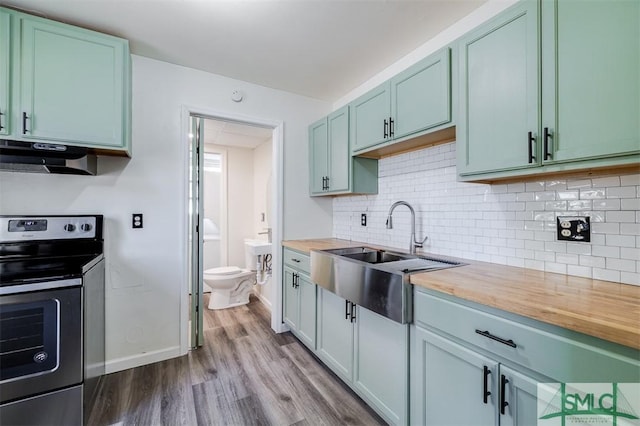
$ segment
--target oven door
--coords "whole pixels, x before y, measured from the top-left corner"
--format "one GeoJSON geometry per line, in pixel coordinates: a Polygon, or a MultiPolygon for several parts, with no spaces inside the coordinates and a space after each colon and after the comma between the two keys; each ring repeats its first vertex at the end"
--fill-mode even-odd
{"type": "MultiPolygon", "coordinates": [[[[82,288],[77,286],[68,288],[47,289],[0,296],[0,403],[3,403],[81,383],[83,378],[82,337],[82,288]]],[[[56,287],[56,281],[49,283],[38,283],[36,288],[56,287]]],[[[20,288],[28,290],[25,285],[20,288]]]]}

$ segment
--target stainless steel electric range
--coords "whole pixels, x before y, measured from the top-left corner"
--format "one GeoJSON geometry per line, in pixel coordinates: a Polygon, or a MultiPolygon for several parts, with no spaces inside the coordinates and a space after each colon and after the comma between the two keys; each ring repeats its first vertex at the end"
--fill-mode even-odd
{"type": "Polygon", "coordinates": [[[99,215],[87,216],[0,216],[0,418],[3,424],[20,425],[82,425],[89,410],[83,408],[91,405],[105,368],[104,323],[104,292],[103,217],[99,215]]]}

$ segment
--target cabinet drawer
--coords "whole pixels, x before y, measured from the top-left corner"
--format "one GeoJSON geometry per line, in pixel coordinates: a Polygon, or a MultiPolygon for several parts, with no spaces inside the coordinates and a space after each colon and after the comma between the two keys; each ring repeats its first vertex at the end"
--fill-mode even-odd
{"type": "Polygon", "coordinates": [[[301,272],[306,272],[304,273],[310,274],[310,259],[309,255],[305,254],[290,249],[284,248],[284,264],[288,265],[296,269],[301,272]]]}
{"type": "Polygon", "coordinates": [[[557,327],[557,332],[551,332],[434,296],[417,290],[414,299],[415,306],[414,317],[416,324],[430,328],[473,345],[503,359],[506,364],[518,364],[561,382],[636,382],[640,380],[640,352],[627,348],[557,327]],[[476,330],[503,340],[502,342],[480,334],[476,330]],[[507,345],[510,339],[515,347],[507,345]]]}

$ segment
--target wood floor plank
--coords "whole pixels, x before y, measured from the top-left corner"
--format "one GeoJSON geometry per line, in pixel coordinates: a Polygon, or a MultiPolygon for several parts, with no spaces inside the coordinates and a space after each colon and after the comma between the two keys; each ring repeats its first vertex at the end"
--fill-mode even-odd
{"type": "Polygon", "coordinates": [[[185,356],[112,374],[106,376],[88,421],[91,426],[136,425],[300,425],[376,425],[384,423],[371,409],[322,364],[290,333],[275,334],[270,327],[270,312],[253,295],[248,305],[222,310],[204,310],[204,345],[185,356]]]}

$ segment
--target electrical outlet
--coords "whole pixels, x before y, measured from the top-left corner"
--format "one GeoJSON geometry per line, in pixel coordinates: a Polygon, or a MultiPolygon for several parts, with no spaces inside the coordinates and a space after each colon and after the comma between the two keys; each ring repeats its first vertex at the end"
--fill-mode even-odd
{"type": "Polygon", "coordinates": [[[590,218],[585,216],[563,216],[557,218],[557,240],[561,241],[590,242],[590,218]]]}
{"type": "Polygon", "coordinates": [[[135,214],[132,214],[132,228],[134,229],[138,229],[143,228],[143,214],[139,213],[135,214]]]}
{"type": "Polygon", "coordinates": [[[361,216],[361,226],[366,226],[367,224],[367,215],[364,213],[362,213],[361,216]]]}

